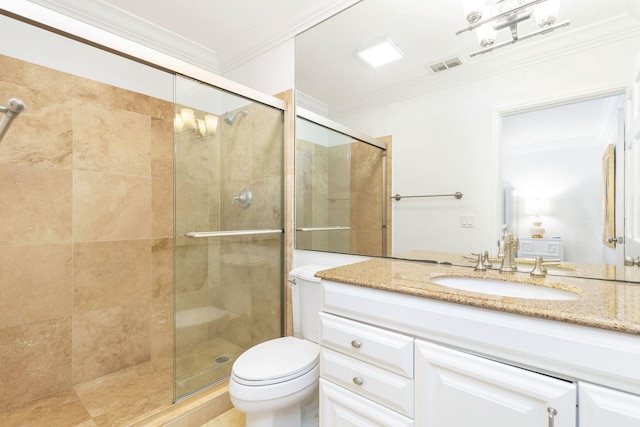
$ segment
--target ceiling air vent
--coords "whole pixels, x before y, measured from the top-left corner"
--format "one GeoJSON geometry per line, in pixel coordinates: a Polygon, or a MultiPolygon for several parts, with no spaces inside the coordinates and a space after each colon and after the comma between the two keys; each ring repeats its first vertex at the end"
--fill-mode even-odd
{"type": "Polygon", "coordinates": [[[459,57],[455,57],[450,59],[449,59],[438,62],[427,66],[433,73],[436,73],[447,70],[454,67],[461,65],[463,63],[459,57]]]}

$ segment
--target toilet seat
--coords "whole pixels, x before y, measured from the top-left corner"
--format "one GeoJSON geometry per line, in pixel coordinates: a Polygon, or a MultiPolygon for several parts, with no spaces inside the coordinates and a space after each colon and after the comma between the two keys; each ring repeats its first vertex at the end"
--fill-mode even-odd
{"type": "Polygon", "coordinates": [[[235,361],[232,370],[232,378],[240,384],[251,386],[259,386],[275,384],[286,382],[304,375],[316,367],[319,359],[319,345],[309,341],[293,337],[283,337],[258,344],[245,352],[235,361]]]}

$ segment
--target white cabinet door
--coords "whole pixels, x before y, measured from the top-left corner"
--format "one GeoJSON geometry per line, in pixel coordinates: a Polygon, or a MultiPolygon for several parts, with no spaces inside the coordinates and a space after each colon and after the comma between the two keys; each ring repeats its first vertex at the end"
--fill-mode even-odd
{"type": "Polygon", "coordinates": [[[415,424],[424,427],[555,427],[576,427],[576,389],[575,384],[419,340],[416,340],[415,369],[415,424]]]}
{"type": "Polygon", "coordinates": [[[414,426],[414,421],[395,412],[323,379],[320,379],[320,427],[409,427],[414,426]]]}
{"type": "Polygon", "coordinates": [[[636,427],[640,426],[640,396],[630,394],[586,383],[579,382],[579,413],[580,427],[636,427]]]}

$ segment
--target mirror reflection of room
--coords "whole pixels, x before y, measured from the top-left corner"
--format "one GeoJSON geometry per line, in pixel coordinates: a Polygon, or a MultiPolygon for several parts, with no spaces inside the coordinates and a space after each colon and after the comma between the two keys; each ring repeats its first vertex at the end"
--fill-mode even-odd
{"type": "MultiPolygon", "coordinates": [[[[296,37],[296,104],[367,135],[393,135],[393,187],[390,194],[414,195],[464,193],[463,199],[443,198],[390,200],[389,208],[393,216],[390,256],[402,257],[415,251],[461,255],[486,251],[495,256],[504,221],[502,187],[503,161],[503,127],[518,113],[617,94],[623,95],[619,105],[628,127],[631,112],[628,89],[633,86],[635,64],[640,48],[640,21],[637,9],[627,0],[560,2],[557,23],[571,21],[569,26],[474,56],[481,49],[474,31],[455,32],[468,24],[462,3],[437,0],[427,7],[422,1],[407,1],[402,8],[383,0],[365,0],[296,37]],[[356,54],[364,48],[388,38],[404,55],[389,63],[372,68],[356,54]],[[428,10],[438,10],[437,20],[428,10]]],[[[516,235],[538,253],[537,243],[552,239],[556,251],[544,258],[561,258],[564,263],[623,265],[624,255],[637,257],[633,234],[633,202],[638,196],[632,175],[620,168],[616,181],[615,231],[604,237],[615,242],[616,248],[603,244],[602,211],[602,147],[580,150],[580,156],[593,152],[593,171],[589,194],[577,201],[565,196],[560,203],[553,192],[520,196],[519,223],[508,223],[516,235]],[[525,214],[524,196],[543,201],[536,212],[525,214]],[[536,213],[544,231],[541,239],[530,232],[536,213]]],[[[569,153],[550,153],[538,172],[533,172],[543,182],[552,163],[557,164],[569,153]]],[[[517,24],[520,36],[536,31],[537,21],[530,19],[517,24]]],[[[576,155],[568,157],[576,172],[583,173],[586,168],[576,155]]],[[[508,40],[509,33],[500,29],[493,47],[508,40]]],[[[616,143],[616,163],[620,165],[626,149],[616,143]]],[[[545,183],[545,188],[569,185],[573,175],[556,184],[545,183]]],[[[569,138],[560,124],[554,141],[569,138]]],[[[526,248],[520,248],[519,256],[526,255],[526,248]]],[[[534,210],[531,200],[527,212],[534,210]]]]}
{"type": "MultiPolygon", "coordinates": [[[[608,145],[613,144],[624,150],[623,130],[620,126],[619,118],[624,108],[624,95],[619,94],[560,105],[553,105],[540,109],[503,116],[501,129],[502,165],[503,222],[520,238],[519,258],[533,258],[540,253],[546,258],[553,258],[571,262],[582,262],[596,264],[616,264],[616,249],[602,244],[603,201],[602,182],[602,155],[608,145]]],[[[624,170],[619,163],[618,174],[624,170]]]]}
{"type": "Polygon", "coordinates": [[[315,250],[373,256],[386,255],[386,236],[384,162],[385,150],[298,116],[296,123],[296,240],[297,249],[315,250]]]}

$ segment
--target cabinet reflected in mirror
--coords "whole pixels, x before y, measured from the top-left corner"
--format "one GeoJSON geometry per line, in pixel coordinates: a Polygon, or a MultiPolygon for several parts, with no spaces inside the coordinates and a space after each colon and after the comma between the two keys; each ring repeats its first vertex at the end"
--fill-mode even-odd
{"type": "MultiPolygon", "coordinates": [[[[382,141],[372,141],[379,145],[373,145],[331,128],[298,116],[296,120],[296,147],[295,151],[296,231],[295,245],[297,249],[314,250],[372,256],[387,256],[386,179],[386,160],[387,144],[382,141]]],[[[323,121],[326,126],[329,121],[323,121]]]]}

